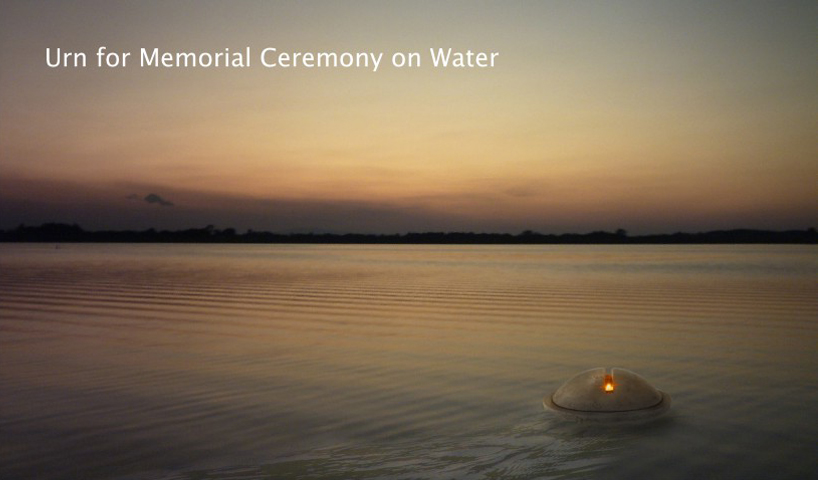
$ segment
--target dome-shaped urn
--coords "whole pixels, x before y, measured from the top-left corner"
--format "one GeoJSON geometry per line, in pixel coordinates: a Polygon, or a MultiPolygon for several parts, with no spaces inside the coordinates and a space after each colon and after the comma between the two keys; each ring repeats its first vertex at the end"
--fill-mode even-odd
{"type": "Polygon", "coordinates": [[[636,420],[650,418],[666,413],[670,406],[670,396],[656,389],[641,376],[626,369],[614,368],[608,373],[605,368],[595,368],[583,372],[571,378],[552,394],[544,399],[545,406],[559,413],[569,416],[588,419],[631,419],[636,420]]]}

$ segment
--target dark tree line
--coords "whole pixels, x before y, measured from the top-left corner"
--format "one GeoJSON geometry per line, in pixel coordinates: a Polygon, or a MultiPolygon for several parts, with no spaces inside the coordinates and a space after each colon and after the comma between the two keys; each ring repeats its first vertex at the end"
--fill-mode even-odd
{"type": "Polygon", "coordinates": [[[123,230],[119,231],[86,231],[76,224],[49,223],[39,226],[21,226],[10,230],[0,230],[0,242],[99,242],[122,243],[303,243],[326,244],[814,244],[818,243],[818,233],[815,229],[779,231],[741,229],[692,233],[681,233],[631,236],[621,229],[614,232],[596,231],[588,233],[544,234],[528,230],[519,234],[458,232],[436,232],[393,234],[329,234],[295,233],[285,234],[250,230],[239,235],[234,228],[217,229],[212,224],[205,227],[171,231],[151,229],[140,231],[123,230]]]}

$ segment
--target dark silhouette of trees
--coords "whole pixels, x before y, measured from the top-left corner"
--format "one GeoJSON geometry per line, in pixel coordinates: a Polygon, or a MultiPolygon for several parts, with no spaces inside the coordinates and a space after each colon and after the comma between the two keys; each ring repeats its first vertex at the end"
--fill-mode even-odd
{"type": "Polygon", "coordinates": [[[217,229],[213,225],[174,231],[150,229],[142,231],[86,231],[76,224],[47,223],[37,227],[21,225],[11,230],[0,230],[0,242],[51,242],[174,243],[278,243],[353,244],[760,244],[764,243],[781,244],[818,244],[818,233],[815,229],[779,231],[741,229],[693,233],[682,233],[630,236],[625,229],[619,229],[614,232],[594,231],[589,233],[543,234],[530,230],[526,230],[517,235],[501,233],[447,232],[412,232],[404,234],[326,234],[300,233],[286,234],[249,230],[239,235],[234,228],[217,229]]]}

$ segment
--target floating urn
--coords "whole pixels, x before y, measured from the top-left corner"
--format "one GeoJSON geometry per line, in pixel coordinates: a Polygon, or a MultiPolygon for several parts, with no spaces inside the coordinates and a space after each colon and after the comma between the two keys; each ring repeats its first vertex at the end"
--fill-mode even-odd
{"type": "Polygon", "coordinates": [[[605,368],[595,368],[580,373],[566,382],[551,395],[544,398],[544,406],[563,416],[583,420],[624,421],[640,421],[655,418],[667,412],[670,407],[671,399],[669,395],[656,389],[638,374],[622,368],[614,368],[607,372],[605,368]]]}

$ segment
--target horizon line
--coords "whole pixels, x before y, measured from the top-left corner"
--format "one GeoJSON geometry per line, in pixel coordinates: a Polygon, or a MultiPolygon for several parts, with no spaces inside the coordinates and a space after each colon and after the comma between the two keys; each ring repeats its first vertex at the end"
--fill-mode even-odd
{"type": "Polygon", "coordinates": [[[37,243],[45,242],[112,243],[338,243],[459,244],[595,244],[696,243],[796,243],[807,244],[818,243],[818,232],[814,226],[805,229],[775,230],[740,228],[694,232],[655,233],[631,235],[623,228],[613,231],[597,230],[586,233],[572,233],[546,234],[527,229],[517,234],[498,232],[433,231],[394,233],[358,233],[302,232],[280,233],[249,229],[244,233],[238,233],[234,227],[219,229],[210,224],[202,228],[191,228],[175,230],[159,230],[152,228],[141,230],[85,230],[77,224],[49,222],[36,226],[20,225],[14,229],[6,230],[0,229],[0,242],[14,242],[37,243]]]}

